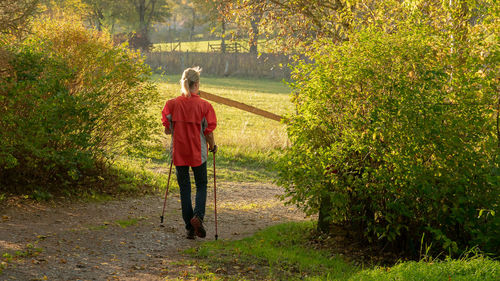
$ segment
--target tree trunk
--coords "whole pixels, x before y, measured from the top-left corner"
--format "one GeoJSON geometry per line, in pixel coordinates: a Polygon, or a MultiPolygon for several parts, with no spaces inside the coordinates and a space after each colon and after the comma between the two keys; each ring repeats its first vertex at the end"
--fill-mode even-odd
{"type": "Polygon", "coordinates": [[[168,31],[169,35],[169,40],[170,42],[174,42],[176,34],[176,14],[172,14],[174,15],[171,18],[171,25],[170,23],[168,31]]]}
{"type": "Polygon", "coordinates": [[[100,8],[96,7],[94,9],[95,22],[94,23],[96,30],[101,31],[102,31],[102,22],[101,22],[104,17],[100,8]]]}
{"type": "Polygon", "coordinates": [[[251,31],[249,35],[249,47],[250,45],[249,52],[252,54],[257,54],[257,45],[258,41],[259,29],[258,24],[260,20],[260,16],[257,20],[257,18],[254,18],[251,22],[251,31]]]}
{"type": "Polygon", "coordinates": [[[139,30],[141,31],[145,29],[145,12],[146,14],[145,0],[140,0],[137,7],[137,11],[139,16],[139,30]]]}
{"type": "Polygon", "coordinates": [[[225,35],[225,21],[226,20],[222,19],[222,23],[221,25],[222,29],[221,40],[221,52],[224,53],[226,52],[225,35]]]}
{"type": "Polygon", "coordinates": [[[195,21],[196,17],[195,10],[193,7],[192,12],[192,24],[190,32],[190,41],[192,41],[195,29],[195,21]]]}
{"type": "Polygon", "coordinates": [[[325,195],[323,195],[320,200],[319,214],[318,217],[317,230],[320,232],[327,233],[330,231],[331,225],[330,221],[327,218],[329,214],[329,211],[331,207],[331,201],[329,196],[325,195]]]}
{"type": "Polygon", "coordinates": [[[136,48],[139,48],[143,50],[148,50],[150,46],[150,44],[148,36],[148,25],[146,19],[146,4],[145,0],[139,0],[139,2],[137,6],[137,10],[139,17],[139,29],[137,32],[134,44],[136,48]]]}

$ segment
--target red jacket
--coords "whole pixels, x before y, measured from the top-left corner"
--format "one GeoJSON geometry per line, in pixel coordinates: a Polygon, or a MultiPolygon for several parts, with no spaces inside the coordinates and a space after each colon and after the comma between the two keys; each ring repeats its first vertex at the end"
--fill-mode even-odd
{"type": "Polygon", "coordinates": [[[204,163],[207,159],[207,144],[205,136],[211,132],[216,128],[217,122],[215,112],[211,104],[200,98],[197,94],[193,94],[189,97],[180,96],[167,101],[162,113],[162,121],[164,126],[172,130],[173,146],[173,163],[177,166],[186,166],[197,167],[204,163]]]}

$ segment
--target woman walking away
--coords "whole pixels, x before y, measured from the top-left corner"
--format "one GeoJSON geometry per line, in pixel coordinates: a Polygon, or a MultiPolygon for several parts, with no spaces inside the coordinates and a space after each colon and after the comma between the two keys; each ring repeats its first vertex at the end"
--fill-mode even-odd
{"type": "Polygon", "coordinates": [[[211,104],[199,97],[200,75],[201,67],[187,68],[183,73],[181,81],[181,96],[167,101],[162,113],[162,120],[166,134],[172,134],[172,147],[171,151],[180,190],[182,213],[187,233],[186,238],[193,239],[197,236],[203,238],[207,235],[203,225],[207,193],[207,142],[210,152],[216,153],[217,147],[214,140],[213,131],[217,124],[215,112],[211,104]],[[191,199],[191,186],[189,172],[189,166],[193,170],[196,188],[195,206],[193,211],[191,199]]]}

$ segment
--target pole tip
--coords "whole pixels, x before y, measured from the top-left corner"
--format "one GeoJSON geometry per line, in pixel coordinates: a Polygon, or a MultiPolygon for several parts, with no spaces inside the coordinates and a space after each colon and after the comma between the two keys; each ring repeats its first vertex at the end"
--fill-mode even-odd
{"type": "Polygon", "coordinates": [[[160,223],[162,224],[164,220],[164,217],[163,216],[159,217],[161,218],[161,222],[160,223]]]}
{"type": "Polygon", "coordinates": [[[218,235],[215,235],[215,240],[218,240],[218,235]]]}

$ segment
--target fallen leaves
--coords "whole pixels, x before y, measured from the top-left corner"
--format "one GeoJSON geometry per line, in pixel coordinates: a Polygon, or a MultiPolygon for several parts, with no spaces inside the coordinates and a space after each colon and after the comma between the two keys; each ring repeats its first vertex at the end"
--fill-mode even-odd
{"type": "Polygon", "coordinates": [[[37,239],[42,240],[46,239],[47,238],[51,236],[47,235],[39,235],[38,234],[37,239]]]}
{"type": "Polygon", "coordinates": [[[146,266],[145,268],[145,265],[133,265],[131,268],[135,270],[145,270],[146,266]]]}
{"type": "Polygon", "coordinates": [[[31,262],[33,264],[38,265],[42,263],[46,263],[48,261],[42,258],[40,259],[32,259],[31,262]]]}
{"type": "Polygon", "coordinates": [[[227,271],[223,268],[217,268],[215,271],[215,273],[220,274],[227,274],[227,271]]]}

